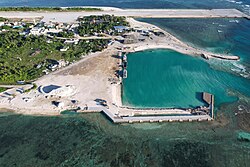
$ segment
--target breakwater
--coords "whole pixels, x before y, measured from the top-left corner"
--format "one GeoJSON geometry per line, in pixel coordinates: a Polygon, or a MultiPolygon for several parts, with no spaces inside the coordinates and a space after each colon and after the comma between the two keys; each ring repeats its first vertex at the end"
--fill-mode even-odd
{"type": "Polygon", "coordinates": [[[106,107],[102,106],[94,107],[82,107],[79,111],[75,111],[80,113],[101,112],[105,114],[109,120],[110,120],[114,123],[129,123],[162,122],[182,122],[205,121],[211,121],[213,120],[214,102],[214,96],[211,94],[204,92],[203,93],[203,99],[208,105],[208,107],[204,106],[203,106],[196,108],[181,108],[183,109],[177,108],[138,108],[120,107],[116,106],[110,109],[106,107]],[[118,109],[118,112],[113,111],[118,109]]]}

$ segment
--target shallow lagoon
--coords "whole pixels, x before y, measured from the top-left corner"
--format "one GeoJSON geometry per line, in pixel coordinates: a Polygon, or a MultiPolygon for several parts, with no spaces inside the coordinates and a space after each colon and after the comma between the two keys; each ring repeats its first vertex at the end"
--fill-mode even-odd
{"type": "Polygon", "coordinates": [[[123,104],[125,105],[137,107],[192,107],[204,105],[203,101],[201,99],[201,92],[208,92],[215,95],[215,103],[218,107],[219,104],[236,101],[238,98],[228,95],[228,91],[237,91],[247,96],[250,96],[250,83],[247,79],[224,72],[212,69],[207,62],[199,58],[193,57],[169,50],[149,50],[142,52],[132,53],[128,55],[128,78],[123,80],[123,104]]]}

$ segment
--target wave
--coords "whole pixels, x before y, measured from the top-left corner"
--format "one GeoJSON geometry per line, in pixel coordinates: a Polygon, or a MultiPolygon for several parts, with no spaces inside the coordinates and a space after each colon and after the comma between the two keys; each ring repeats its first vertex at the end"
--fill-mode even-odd
{"type": "Polygon", "coordinates": [[[239,23],[239,20],[229,20],[230,23],[239,23]]]}
{"type": "Polygon", "coordinates": [[[247,71],[247,67],[243,65],[238,63],[239,62],[235,62],[231,64],[235,67],[237,68],[231,68],[231,71],[233,71],[237,73],[241,76],[245,78],[249,78],[250,77],[250,73],[247,71]]]}
{"type": "Polygon", "coordinates": [[[237,63],[239,62],[235,62],[231,64],[236,67],[238,67],[236,68],[243,70],[241,71],[246,71],[246,67],[244,65],[237,63]]]}
{"type": "Polygon", "coordinates": [[[230,0],[225,0],[228,2],[238,4],[242,4],[244,2],[240,1],[230,0]]]}

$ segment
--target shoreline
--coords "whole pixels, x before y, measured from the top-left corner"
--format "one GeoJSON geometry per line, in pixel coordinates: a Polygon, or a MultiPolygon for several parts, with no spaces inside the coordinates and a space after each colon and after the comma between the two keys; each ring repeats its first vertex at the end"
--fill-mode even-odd
{"type": "Polygon", "coordinates": [[[134,110],[126,111],[126,109],[121,109],[122,105],[121,88],[118,84],[114,89],[112,83],[111,85],[107,78],[114,78],[114,72],[117,67],[118,59],[111,56],[114,55],[118,55],[119,51],[117,48],[121,48],[123,52],[132,52],[141,51],[149,49],[170,49],[187,55],[200,56],[200,54],[205,54],[210,58],[212,58],[211,54],[215,55],[224,56],[222,55],[216,54],[198,49],[190,46],[181,41],[169,33],[154,25],[137,21],[132,18],[127,18],[132,27],[137,27],[149,29],[156,29],[163,32],[167,36],[163,37],[158,37],[154,36],[154,41],[139,42],[132,44],[121,44],[117,42],[101,52],[92,53],[75,63],[39,78],[34,82],[39,86],[45,86],[49,84],[62,86],[67,85],[74,85],[76,93],[72,95],[60,98],[55,97],[49,98],[45,98],[45,95],[41,93],[37,90],[33,90],[29,93],[19,94],[11,100],[6,99],[4,100],[0,99],[0,108],[9,108],[19,114],[36,115],[47,115],[51,116],[60,115],[60,112],[64,110],[68,110],[72,109],[72,104],[68,101],[76,99],[78,102],[78,106],[85,106],[98,107],[98,104],[94,100],[98,98],[106,100],[112,114],[119,113],[133,115],[134,110]],[[62,109],[51,105],[51,101],[55,99],[61,101],[66,104],[62,109]],[[25,98],[33,99],[29,102],[24,102],[25,98]],[[124,48],[129,47],[129,50],[124,48]]]}
{"type": "Polygon", "coordinates": [[[184,42],[179,39],[170,33],[166,31],[155,25],[143,22],[138,21],[132,18],[127,18],[128,22],[133,25],[131,26],[134,27],[140,27],[143,29],[157,30],[163,32],[166,36],[164,40],[159,40],[155,42],[150,43],[145,43],[142,45],[134,44],[130,44],[124,45],[133,48],[128,51],[130,52],[134,52],[146,50],[155,49],[170,49],[176,51],[180,53],[189,55],[194,56],[199,56],[204,58],[207,59],[213,58],[227,60],[239,60],[240,58],[239,56],[229,55],[220,54],[214,53],[204,50],[191,46],[184,42]]]}
{"type": "Polygon", "coordinates": [[[111,7],[98,7],[103,11],[67,11],[53,12],[47,11],[49,12],[43,11],[29,11],[25,12],[19,11],[14,11],[0,12],[0,17],[11,18],[29,18],[31,19],[43,17],[43,21],[47,22],[51,21],[58,22],[74,22],[77,17],[81,16],[100,15],[104,15],[106,14],[120,16],[139,18],[243,18],[250,19],[250,16],[236,9],[123,9],[111,7]]]}

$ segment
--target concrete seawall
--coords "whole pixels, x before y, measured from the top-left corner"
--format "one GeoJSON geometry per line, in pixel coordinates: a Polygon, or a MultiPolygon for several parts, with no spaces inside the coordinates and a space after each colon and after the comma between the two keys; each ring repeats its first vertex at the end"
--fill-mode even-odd
{"type": "Polygon", "coordinates": [[[211,94],[204,92],[203,95],[203,99],[209,106],[210,107],[205,107],[205,106],[197,108],[182,109],[168,108],[140,108],[118,107],[114,107],[119,110],[116,113],[113,106],[112,105],[112,109],[106,109],[108,108],[102,106],[94,107],[84,107],[83,110],[76,111],[81,113],[100,112],[105,114],[109,120],[110,120],[114,123],[133,123],[156,122],[182,122],[205,121],[212,121],[213,119],[214,100],[214,96],[211,94]]]}
{"type": "Polygon", "coordinates": [[[145,115],[139,116],[123,116],[117,115],[107,109],[108,108],[102,107],[90,107],[86,110],[81,110],[77,112],[82,113],[98,112],[102,113],[107,116],[108,120],[109,119],[114,123],[144,123],[163,122],[192,122],[199,121],[197,122],[204,121],[210,121],[214,120],[208,115],[185,115],[167,116],[160,116],[162,115],[150,116],[145,115]]]}

